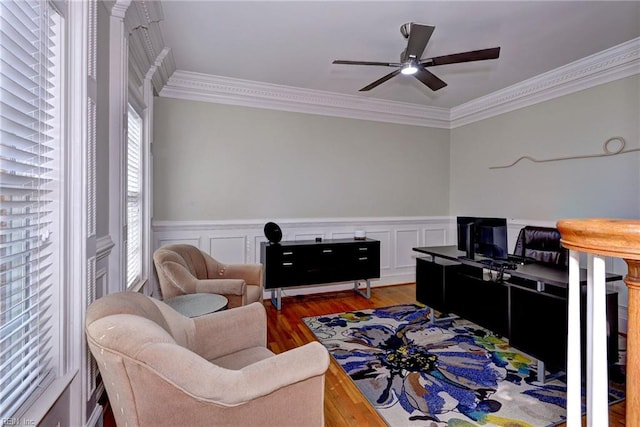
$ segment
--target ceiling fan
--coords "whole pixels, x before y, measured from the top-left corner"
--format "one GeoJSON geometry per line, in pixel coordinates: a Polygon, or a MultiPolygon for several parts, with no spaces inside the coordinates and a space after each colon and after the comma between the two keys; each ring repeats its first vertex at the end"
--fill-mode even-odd
{"type": "Polygon", "coordinates": [[[446,83],[425,68],[433,66],[499,58],[500,47],[471,51],[423,59],[420,59],[433,32],[436,27],[414,23],[407,23],[401,26],[400,30],[407,42],[407,47],[401,54],[399,63],[389,62],[334,60],[332,64],[381,66],[396,67],[397,69],[364,87],[358,91],[369,91],[399,74],[412,75],[432,90],[436,91],[446,86],[446,83]]]}

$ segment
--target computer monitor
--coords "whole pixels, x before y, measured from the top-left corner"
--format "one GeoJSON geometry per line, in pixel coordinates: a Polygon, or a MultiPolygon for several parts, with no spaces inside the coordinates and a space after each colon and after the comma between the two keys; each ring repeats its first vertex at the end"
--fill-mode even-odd
{"type": "Polygon", "coordinates": [[[475,221],[475,217],[457,217],[457,238],[458,236],[457,244],[458,250],[465,252],[465,257],[468,259],[474,259],[476,250],[475,221]]]}
{"type": "Polygon", "coordinates": [[[464,251],[467,258],[473,259],[475,254],[494,259],[508,259],[508,249],[507,236],[508,232],[506,218],[468,217],[457,217],[458,241],[458,250],[464,251]]]}

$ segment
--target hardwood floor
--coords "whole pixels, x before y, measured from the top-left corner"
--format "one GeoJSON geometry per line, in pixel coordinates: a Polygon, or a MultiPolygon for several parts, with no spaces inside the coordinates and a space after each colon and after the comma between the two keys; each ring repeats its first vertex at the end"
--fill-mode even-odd
{"type": "MultiPolygon", "coordinates": [[[[304,317],[355,310],[388,306],[415,302],[415,285],[402,285],[396,286],[380,287],[373,289],[371,299],[367,300],[351,291],[284,298],[280,313],[271,305],[271,301],[266,301],[268,320],[268,345],[271,350],[278,353],[314,340],[314,336],[300,319],[304,317]]],[[[350,426],[386,426],[386,424],[355,386],[351,380],[337,363],[331,358],[331,364],[325,378],[325,422],[327,427],[350,426]]]]}
{"type": "MultiPolygon", "coordinates": [[[[415,283],[373,288],[371,299],[367,300],[351,291],[336,292],[284,298],[281,312],[277,310],[266,300],[264,304],[267,309],[268,325],[268,346],[272,351],[279,353],[314,340],[314,336],[302,322],[300,318],[311,316],[395,305],[415,302],[415,283]]],[[[339,365],[331,358],[331,363],[325,378],[325,423],[327,427],[365,426],[369,427],[386,426],[386,424],[355,386],[339,365]]],[[[610,407],[610,426],[618,427],[625,426],[625,404],[623,402],[610,407]]],[[[105,427],[114,426],[112,415],[108,409],[105,414],[105,427]]],[[[583,419],[583,425],[587,424],[583,419]]]]}

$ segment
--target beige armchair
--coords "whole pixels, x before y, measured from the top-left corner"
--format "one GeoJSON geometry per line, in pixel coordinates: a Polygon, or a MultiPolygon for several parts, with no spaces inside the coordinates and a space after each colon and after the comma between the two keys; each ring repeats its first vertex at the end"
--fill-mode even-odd
{"type": "Polygon", "coordinates": [[[313,342],[277,355],[267,349],[266,312],[262,304],[256,303],[191,319],[181,315],[162,302],[135,292],[121,292],[102,297],[88,307],[85,327],[89,347],[97,362],[118,426],[252,426],[324,426],[323,406],[325,373],[329,364],[328,352],[320,343],[313,342]]]}
{"type": "Polygon", "coordinates": [[[153,257],[159,281],[162,298],[166,299],[181,295],[196,293],[213,293],[225,296],[228,300],[228,309],[256,302],[262,302],[263,292],[263,269],[261,264],[225,264],[216,260],[206,253],[194,246],[185,244],[176,244],[163,246],[155,251],[153,257]]]}

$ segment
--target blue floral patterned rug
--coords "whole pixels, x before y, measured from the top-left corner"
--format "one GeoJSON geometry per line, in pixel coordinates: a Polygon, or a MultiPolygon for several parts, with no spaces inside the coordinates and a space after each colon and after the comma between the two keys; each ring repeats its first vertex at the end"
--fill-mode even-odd
{"type": "Polygon", "coordinates": [[[565,421],[566,384],[557,379],[542,384],[536,381],[536,361],[510,347],[505,340],[468,321],[461,319],[438,321],[435,326],[429,323],[429,309],[418,305],[409,304],[383,308],[304,318],[305,323],[352,379],[360,390],[390,426],[462,427],[481,426],[527,427],[532,426],[552,426],[565,421]]]}

